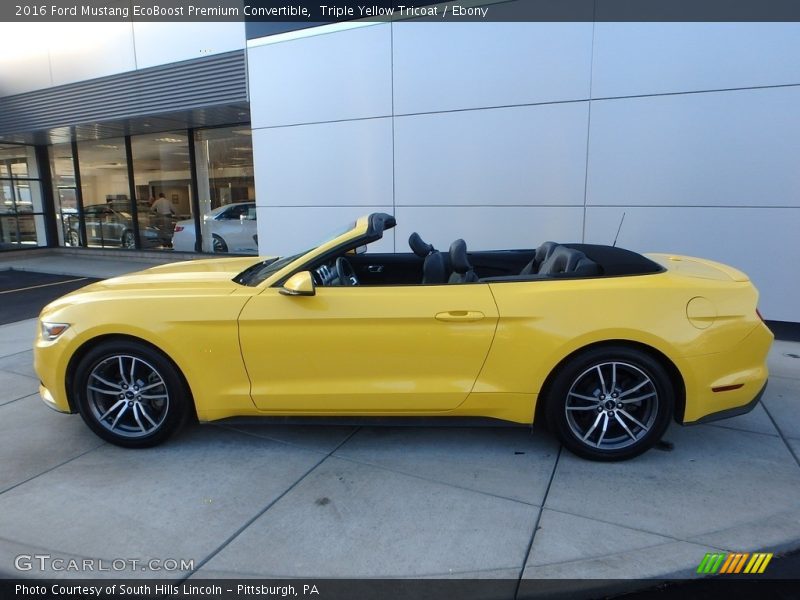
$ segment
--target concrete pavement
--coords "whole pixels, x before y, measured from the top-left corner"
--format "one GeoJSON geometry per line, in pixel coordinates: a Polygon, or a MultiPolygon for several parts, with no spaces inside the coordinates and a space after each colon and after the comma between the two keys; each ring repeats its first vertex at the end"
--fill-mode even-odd
{"type": "MultiPolygon", "coordinates": [[[[800,548],[800,343],[777,341],[770,355],[771,380],[762,404],[751,414],[704,426],[670,428],[665,438],[673,449],[653,450],[630,462],[608,464],[592,463],[573,457],[542,429],[251,425],[193,425],[162,447],[134,452],[105,444],[85,427],[79,416],[59,415],[39,400],[30,347],[37,325],[33,319],[0,327],[0,574],[7,577],[86,577],[86,572],[15,570],[14,561],[21,554],[45,553],[63,559],[189,560],[191,567],[174,571],[143,571],[132,567],[93,575],[109,577],[360,577],[497,578],[520,581],[520,597],[542,594],[541,579],[625,579],[691,577],[706,552],[781,551],[800,548]]],[[[105,273],[130,271],[130,263],[110,260],[105,273]]],[[[72,259],[70,274],[82,274],[72,259]]]]}

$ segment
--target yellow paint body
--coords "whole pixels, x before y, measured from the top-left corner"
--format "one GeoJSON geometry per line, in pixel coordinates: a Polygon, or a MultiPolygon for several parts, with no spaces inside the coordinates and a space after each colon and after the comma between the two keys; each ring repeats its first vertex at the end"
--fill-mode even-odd
{"type": "Polygon", "coordinates": [[[531,424],[544,382],[566,357],[592,344],[618,340],[647,346],[675,366],[685,390],[685,423],[750,402],[767,380],[766,358],[773,336],[756,314],[757,291],[744,274],[725,265],[686,257],[647,255],[666,268],[665,272],[635,276],[440,285],[317,287],[315,296],[286,296],[277,285],[308,261],[363,234],[368,222],[361,218],[354,229],[295,260],[254,288],[232,282],[234,276],[262,258],[215,259],[171,264],[93,284],[53,302],[42,311],[41,320],[71,324],[55,342],[36,337],[34,359],[45,401],[59,411],[72,412],[67,388],[71,361],[102,336],[130,336],[157,346],[172,359],[187,381],[201,422],[236,416],[281,415],[421,416],[479,416],[531,424]],[[715,393],[711,388],[740,384],[738,389],[715,393]]]}

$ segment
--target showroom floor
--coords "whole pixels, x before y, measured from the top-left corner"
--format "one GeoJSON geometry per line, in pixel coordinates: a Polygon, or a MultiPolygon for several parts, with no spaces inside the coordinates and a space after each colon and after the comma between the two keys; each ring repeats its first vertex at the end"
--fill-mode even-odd
{"type": "Polygon", "coordinates": [[[691,576],[706,552],[796,549],[800,546],[800,343],[776,341],[770,356],[771,379],[762,404],[753,413],[710,425],[669,429],[663,446],[629,462],[608,464],[586,462],[564,451],[546,431],[518,428],[366,427],[262,425],[235,426],[193,425],[160,448],[128,451],[100,442],[76,416],[60,415],[48,409],[38,398],[38,382],[31,365],[35,319],[0,325],[0,576],[77,576],[68,572],[16,572],[13,562],[21,554],[44,553],[64,558],[193,560],[195,569],[185,572],[112,571],[98,576],[161,577],[472,577],[522,580],[522,595],[535,592],[526,579],[603,579],[691,576]]]}

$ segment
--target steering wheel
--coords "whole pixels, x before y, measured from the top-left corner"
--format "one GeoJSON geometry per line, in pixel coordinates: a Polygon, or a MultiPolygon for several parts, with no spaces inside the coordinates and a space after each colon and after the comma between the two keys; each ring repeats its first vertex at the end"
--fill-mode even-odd
{"type": "Polygon", "coordinates": [[[336,259],[335,267],[340,285],[345,286],[353,286],[360,285],[354,269],[350,262],[345,257],[341,256],[336,259]]]}

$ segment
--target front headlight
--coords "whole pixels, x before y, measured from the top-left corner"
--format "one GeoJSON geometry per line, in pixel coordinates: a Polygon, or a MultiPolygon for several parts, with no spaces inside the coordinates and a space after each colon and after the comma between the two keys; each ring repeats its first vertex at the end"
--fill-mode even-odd
{"type": "Polygon", "coordinates": [[[68,329],[70,325],[66,323],[54,323],[41,321],[41,335],[43,340],[50,341],[55,340],[68,329]]]}

